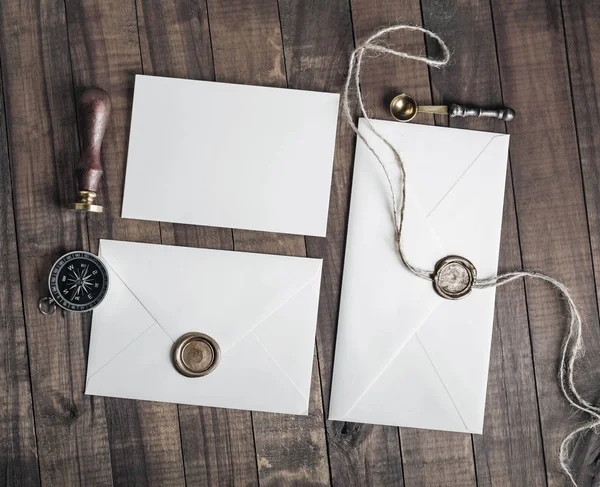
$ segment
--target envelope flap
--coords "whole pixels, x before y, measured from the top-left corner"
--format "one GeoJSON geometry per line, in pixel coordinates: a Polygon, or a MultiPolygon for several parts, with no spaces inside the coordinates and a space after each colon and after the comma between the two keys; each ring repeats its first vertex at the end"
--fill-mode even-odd
{"type": "Polygon", "coordinates": [[[235,356],[224,357],[215,371],[203,378],[189,378],[179,374],[171,364],[170,353],[172,342],[158,324],[151,327],[123,353],[119,354],[103,368],[88,377],[85,393],[89,394],[190,404],[198,404],[217,407],[231,407],[251,410],[281,412],[292,414],[307,414],[308,400],[301,394],[278,367],[274,367],[272,361],[255,338],[249,336],[243,347],[239,348],[235,356]],[[273,391],[277,391],[277,398],[273,399],[273,391]]]}
{"type": "MultiPolygon", "coordinates": [[[[499,136],[507,139],[508,135],[436,126],[425,126],[417,124],[399,124],[395,122],[380,120],[370,120],[371,124],[390,141],[390,143],[400,151],[407,173],[407,184],[418,196],[419,201],[426,215],[430,213],[444,196],[466,172],[473,163],[488,147],[491,141],[499,136]]],[[[362,118],[359,122],[359,127],[374,148],[390,165],[394,163],[393,154],[389,147],[370,131],[362,118]]]]}
{"type": "Polygon", "coordinates": [[[399,425],[398,418],[402,418],[400,424],[413,427],[432,429],[440,429],[464,432],[469,431],[439,377],[417,340],[414,336],[406,345],[403,351],[383,372],[377,380],[355,403],[350,409],[332,397],[329,419],[334,420],[369,422],[380,424],[399,425]]]}
{"type": "Polygon", "coordinates": [[[483,428],[484,412],[494,312],[495,289],[479,290],[466,300],[446,301],[435,310],[417,333],[418,338],[424,350],[465,422],[470,432],[481,433],[483,428]]]}
{"type": "Polygon", "coordinates": [[[136,297],[173,340],[190,331],[200,331],[214,337],[224,350],[229,348],[286,302],[309,282],[320,275],[321,263],[320,259],[310,259],[267,255],[126,242],[102,241],[102,255],[136,297]]]}
{"type": "MultiPolygon", "coordinates": [[[[106,298],[93,312],[90,342],[96,345],[90,346],[89,353],[87,374],[89,376],[95,373],[126,348],[156,323],[152,316],[109,265],[110,292],[106,298]],[[102,323],[102,326],[95,326],[95,323],[102,323]]],[[[101,242],[99,255],[106,260],[103,255],[103,242],[101,242]]]]}
{"type": "Polygon", "coordinates": [[[456,254],[465,256],[475,264],[479,276],[496,275],[500,241],[508,152],[509,136],[501,134],[488,134],[492,135],[485,146],[460,177],[444,195],[427,216],[427,220],[444,245],[448,255],[456,254]]]}
{"type": "MultiPolygon", "coordinates": [[[[383,172],[364,143],[360,140],[357,144],[350,213],[352,224],[348,229],[341,303],[336,348],[334,378],[337,390],[342,390],[348,403],[352,404],[385,367],[399,352],[432,311],[442,300],[433,290],[432,283],[414,276],[404,267],[397,253],[388,186],[383,172]],[[349,372],[347,372],[360,364],[360,373],[349,372]]],[[[411,262],[426,269],[446,254],[428,222],[416,195],[408,191],[403,244],[411,262]]],[[[393,161],[386,166],[398,195],[400,176],[398,166],[393,161]]]]}
{"type": "Polygon", "coordinates": [[[267,353],[289,378],[299,391],[309,391],[310,387],[316,326],[318,309],[318,298],[320,290],[320,279],[316,278],[310,281],[285,303],[254,329],[254,335],[264,347],[267,353]]]}

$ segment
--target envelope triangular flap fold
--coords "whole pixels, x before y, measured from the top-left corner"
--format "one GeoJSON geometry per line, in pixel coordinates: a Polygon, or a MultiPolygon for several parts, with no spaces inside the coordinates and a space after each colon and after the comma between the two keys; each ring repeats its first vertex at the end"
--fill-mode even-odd
{"type": "MultiPolygon", "coordinates": [[[[94,319],[103,323],[103,327],[92,327],[90,341],[98,345],[90,348],[88,362],[88,375],[94,374],[117,354],[119,353],[156,323],[154,319],[127,287],[117,274],[111,271],[109,265],[110,295],[110,305],[107,299],[94,310],[94,319]]],[[[100,248],[101,255],[103,245],[101,241],[100,248]]]]}
{"type": "Polygon", "coordinates": [[[226,251],[126,242],[102,241],[101,255],[153,317],[173,340],[192,330],[200,330],[216,339],[223,350],[227,350],[313,279],[320,277],[321,260],[226,251]]]}
{"type": "MultiPolygon", "coordinates": [[[[435,307],[441,302],[441,298],[431,291],[431,284],[425,280],[417,279],[403,266],[396,253],[395,237],[391,212],[389,188],[376,161],[365,144],[358,142],[356,153],[350,214],[354,220],[360,221],[360,226],[349,225],[347,240],[342,294],[343,302],[340,311],[336,350],[336,363],[345,364],[341,373],[335,375],[337,389],[343,391],[346,403],[352,404],[398,351],[410,338],[435,307]],[[347,372],[360,363],[360,373],[347,372]]],[[[404,244],[415,265],[429,266],[431,262],[445,255],[437,237],[426,220],[425,215],[415,195],[412,191],[408,196],[405,229],[405,233],[413,237],[404,244]]],[[[393,158],[383,160],[398,194],[400,175],[399,169],[393,158]]],[[[375,137],[361,123],[360,129],[371,143],[375,137]]]]}
{"type": "MultiPolygon", "coordinates": [[[[373,120],[369,122],[399,150],[404,162],[410,187],[417,196],[426,216],[432,211],[446,194],[465,173],[476,159],[489,148],[491,142],[497,139],[503,139],[507,145],[509,135],[477,131],[463,130],[444,127],[430,126],[423,130],[424,125],[412,124],[399,124],[395,122],[379,120],[373,120]]],[[[364,120],[360,118],[359,127],[360,132],[369,135],[369,143],[383,159],[394,164],[393,154],[389,147],[371,132],[364,120]]],[[[488,153],[497,154],[501,147],[496,146],[488,153]]],[[[499,162],[506,168],[506,162],[500,158],[499,162]]]]}
{"type": "Polygon", "coordinates": [[[254,331],[255,336],[265,348],[273,359],[283,370],[300,391],[306,391],[310,390],[313,355],[309,353],[297,353],[298,350],[308,351],[314,348],[314,334],[307,333],[303,324],[306,315],[318,316],[318,300],[320,289],[320,269],[317,274],[295,293],[291,296],[258,326],[254,331]],[[285,327],[281,326],[282,322],[286,323],[285,327]]]}
{"type": "Polygon", "coordinates": [[[416,338],[412,338],[406,345],[400,355],[386,368],[378,379],[348,413],[339,417],[331,414],[328,419],[389,425],[406,426],[429,429],[440,429],[464,432],[466,428],[457,409],[448,395],[443,384],[416,338]]]}
{"type": "Polygon", "coordinates": [[[176,372],[170,361],[171,340],[158,325],[154,325],[128,347],[125,353],[119,354],[99,371],[88,378],[85,394],[187,404],[198,404],[209,406],[295,414],[307,414],[308,400],[294,386],[280,368],[274,367],[268,355],[264,354],[262,345],[253,337],[246,338],[244,346],[236,349],[236,361],[224,360],[210,375],[200,378],[187,378],[176,372]]]}
{"type": "Polygon", "coordinates": [[[446,301],[434,310],[416,334],[432,366],[439,376],[449,396],[464,420],[465,427],[462,431],[482,434],[483,425],[494,308],[495,293],[492,288],[471,295],[469,300],[446,301]]]}
{"type": "Polygon", "coordinates": [[[453,184],[427,216],[427,220],[444,245],[449,255],[464,255],[476,266],[479,278],[497,274],[497,262],[499,251],[502,222],[503,203],[507,165],[507,161],[497,154],[508,154],[509,135],[501,134],[487,134],[488,140],[467,168],[453,184]]]}

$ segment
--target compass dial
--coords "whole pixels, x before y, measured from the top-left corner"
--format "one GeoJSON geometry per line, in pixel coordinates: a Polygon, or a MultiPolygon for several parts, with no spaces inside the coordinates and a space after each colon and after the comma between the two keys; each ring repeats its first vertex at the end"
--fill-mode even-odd
{"type": "Polygon", "coordinates": [[[52,300],[59,306],[66,310],[74,312],[81,312],[88,311],[99,305],[108,292],[108,272],[104,263],[96,255],[83,251],[77,251],[63,255],[52,267],[49,278],[49,288],[52,300]]]}

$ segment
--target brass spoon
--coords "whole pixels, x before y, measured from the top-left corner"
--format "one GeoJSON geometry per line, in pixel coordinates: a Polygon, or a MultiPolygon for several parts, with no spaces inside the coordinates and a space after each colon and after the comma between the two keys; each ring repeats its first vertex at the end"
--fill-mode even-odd
{"type": "Polygon", "coordinates": [[[506,121],[514,120],[515,112],[512,108],[490,109],[486,109],[471,107],[465,107],[457,104],[432,106],[419,106],[411,96],[403,93],[394,97],[390,104],[390,111],[395,120],[402,122],[409,122],[420,112],[433,114],[448,115],[451,117],[466,117],[471,116],[496,118],[506,121]]]}

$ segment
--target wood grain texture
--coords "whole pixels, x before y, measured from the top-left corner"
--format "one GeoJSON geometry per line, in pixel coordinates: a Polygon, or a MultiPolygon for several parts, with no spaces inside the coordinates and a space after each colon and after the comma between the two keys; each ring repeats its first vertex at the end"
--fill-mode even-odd
{"type": "MultiPolygon", "coordinates": [[[[407,485],[475,485],[476,479],[471,438],[463,434],[402,428],[400,434],[405,480],[407,485]]],[[[430,83],[426,64],[396,59],[386,56],[373,59],[369,59],[362,77],[363,91],[367,97],[368,107],[375,118],[390,119],[389,110],[389,102],[396,95],[403,92],[409,93],[423,104],[430,104],[431,98],[430,83]]],[[[400,3],[389,0],[379,0],[375,2],[360,0],[353,0],[354,27],[357,40],[363,39],[381,26],[398,23],[397,19],[402,17],[402,23],[421,25],[421,9],[418,1],[407,1],[400,3]]],[[[423,53],[425,49],[423,36],[419,34],[401,32],[389,37],[390,42],[406,51],[414,53],[423,53]]],[[[434,124],[434,119],[423,116],[416,122],[423,124],[434,124]]]]}
{"type": "MultiPolygon", "coordinates": [[[[183,405],[178,407],[186,480],[189,485],[248,485],[258,483],[256,458],[250,412],[243,411],[196,407],[183,405]]],[[[138,20],[143,69],[145,74],[196,79],[214,80],[214,72],[206,3],[170,1],[143,0],[137,2],[138,20]]],[[[233,249],[232,231],[228,229],[161,223],[162,243],[188,246],[229,250],[233,249]]]]}
{"type": "MultiPolygon", "coordinates": [[[[31,486],[40,485],[40,478],[37,445],[34,420],[25,327],[18,259],[9,156],[6,132],[6,117],[3,99],[0,99],[0,226],[3,230],[0,234],[0,341],[3,345],[0,349],[0,389],[1,393],[0,398],[0,477],[7,485],[20,486],[31,486]]],[[[2,93],[2,82],[0,76],[0,93],[2,93]]]]}
{"type": "MultiPolygon", "coordinates": [[[[568,59],[570,70],[570,78],[577,137],[584,185],[588,222],[590,231],[596,290],[600,284],[600,188],[600,132],[598,128],[600,124],[600,30],[600,2],[563,1],[562,6],[568,59]]],[[[594,441],[579,453],[578,468],[586,474],[579,476],[591,485],[597,485],[600,480],[600,467],[598,454],[600,442],[594,441]]],[[[598,399],[597,388],[589,397],[598,399]]]]}
{"type": "MultiPolygon", "coordinates": [[[[524,287],[522,282],[515,282],[510,286],[497,289],[495,320],[492,343],[484,434],[472,436],[474,447],[478,485],[542,486],[546,484],[543,452],[524,287]]],[[[475,106],[503,106],[490,5],[488,0],[473,1],[439,2],[432,0],[423,0],[424,25],[442,37],[454,53],[452,62],[442,70],[430,70],[435,104],[460,103],[475,106]]],[[[512,185],[512,173],[509,166],[507,176],[499,266],[500,272],[522,268],[512,185]]],[[[438,123],[458,128],[505,132],[507,127],[500,120],[440,117],[438,123]]],[[[437,54],[437,44],[428,41],[428,54],[437,54]]]]}
{"type": "MultiPolygon", "coordinates": [[[[134,78],[135,73],[142,72],[135,6],[134,1],[104,0],[67,1],[66,5],[74,85],[76,91],[93,85],[110,92],[113,107],[111,121],[106,133],[102,150],[104,174],[99,193],[105,212],[101,214],[91,214],[88,219],[90,246],[96,252],[99,238],[109,238],[160,243],[160,229],[157,223],[119,219],[121,205],[134,78]]],[[[141,485],[158,484],[183,485],[185,481],[177,409],[176,405],[108,398],[105,399],[112,466],[115,483],[121,485],[141,485]]]]}
{"type": "MultiPolygon", "coordinates": [[[[511,141],[511,159],[523,262],[527,268],[540,268],[556,277],[570,287],[581,309],[585,323],[584,336],[587,352],[582,361],[582,372],[576,376],[582,394],[597,396],[598,369],[594,364],[599,352],[600,340],[595,284],[582,186],[581,169],[578,157],[561,11],[559,2],[530,1],[526,4],[511,0],[507,2],[492,2],[504,102],[517,110],[518,117],[508,126],[510,132],[515,134],[511,141]]],[[[546,468],[549,485],[564,485],[566,481],[558,466],[557,452],[563,437],[575,426],[579,416],[574,416],[560,393],[556,377],[560,346],[567,327],[563,305],[544,284],[526,283],[546,468]]],[[[575,474],[581,486],[593,485],[596,474],[597,436],[591,433],[580,439],[575,450],[575,474]]]]}
{"type": "MultiPolygon", "coordinates": [[[[345,1],[317,2],[303,2],[279,1],[288,81],[289,87],[330,92],[341,91],[350,54],[353,48],[353,37],[350,5],[345,1]]],[[[328,405],[333,360],[349,198],[349,185],[353,156],[354,135],[344,121],[340,119],[338,126],[328,226],[327,239],[306,237],[308,256],[324,258],[324,269],[320,302],[317,340],[324,402],[328,405]]],[[[401,462],[396,429],[327,421],[327,434],[332,482],[337,485],[396,485],[402,482],[401,462]]]]}
{"type": "Polygon", "coordinates": [[[8,143],[11,156],[12,178],[32,390],[41,482],[48,485],[111,484],[112,478],[103,401],[83,395],[85,367],[84,356],[87,347],[86,320],[81,315],[56,313],[50,317],[41,315],[37,308],[37,299],[47,294],[47,276],[52,263],[63,251],[87,247],[87,236],[83,216],[62,209],[73,201],[75,186],[75,167],[79,152],[64,6],[63,2],[24,2],[0,4],[0,50],[8,126],[8,143]]]}
{"type": "MultiPolygon", "coordinates": [[[[329,485],[469,485],[562,486],[568,483],[558,468],[557,453],[561,439],[582,418],[568,408],[557,386],[558,352],[566,326],[563,307],[552,291],[537,283],[514,283],[498,291],[484,433],[482,437],[326,421],[334,351],[355,138],[343,121],[339,121],[327,239],[283,235],[120,219],[134,74],[139,73],[326,91],[340,91],[355,36],[359,41],[379,27],[400,22],[421,23],[441,34],[454,52],[453,64],[430,73],[423,65],[381,57],[369,60],[363,86],[373,116],[387,118],[387,102],[401,90],[413,94],[419,102],[505,103],[517,110],[517,118],[507,126],[511,138],[511,167],[507,179],[500,270],[524,266],[544,270],[570,285],[585,315],[586,355],[576,377],[587,398],[598,400],[600,336],[597,293],[600,249],[599,173],[600,9],[597,1],[561,0],[412,0],[232,0],[23,0],[0,2],[0,160],[0,341],[0,465],[0,485],[329,485]],[[47,274],[54,259],[64,252],[76,249],[97,250],[98,238],[105,238],[324,258],[324,266],[309,418],[83,396],[90,316],[59,313],[46,318],[37,311],[37,300],[47,292],[47,274]],[[104,175],[98,197],[106,213],[86,216],[65,209],[76,199],[76,174],[80,153],[75,100],[82,88],[95,85],[109,90],[115,108],[103,148],[104,175]]],[[[592,433],[578,440],[573,464],[581,487],[598,484],[600,440],[592,433]]],[[[503,123],[452,119],[451,126],[504,131],[503,123]]],[[[426,45],[422,36],[399,35],[399,45],[421,53],[426,45]]]]}
{"type": "MultiPolygon", "coordinates": [[[[209,0],[208,4],[216,81],[230,82],[285,87],[287,83],[277,0],[260,0],[256,2],[209,0]]],[[[259,479],[262,485],[301,485],[306,484],[329,485],[329,468],[323,422],[323,417],[319,377],[314,364],[313,369],[309,410],[310,417],[288,416],[259,412],[253,413],[254,436],[256,449],[259,479]]],[[[298,236],[237,230],[233,232],[235,250],[302,256],[306,255],[304,237],[298,236]]]]}

